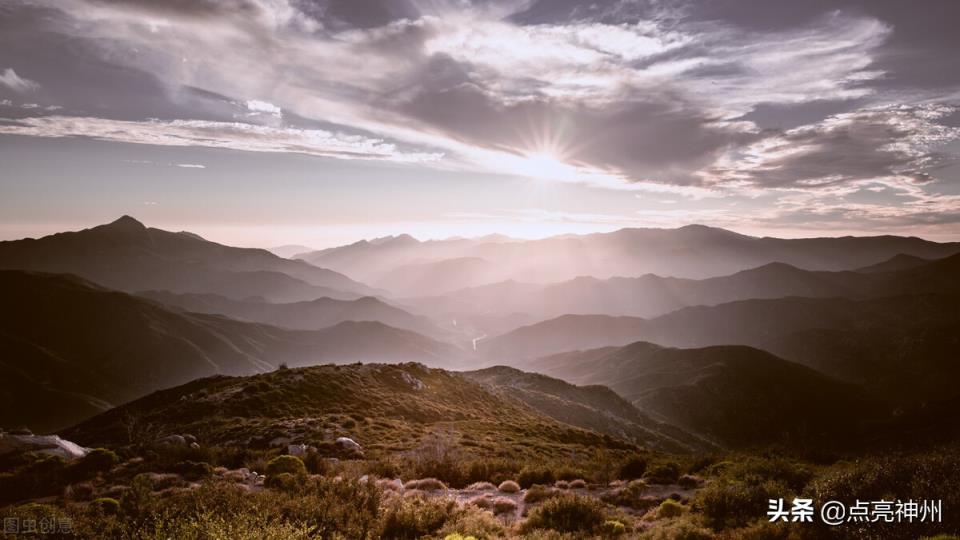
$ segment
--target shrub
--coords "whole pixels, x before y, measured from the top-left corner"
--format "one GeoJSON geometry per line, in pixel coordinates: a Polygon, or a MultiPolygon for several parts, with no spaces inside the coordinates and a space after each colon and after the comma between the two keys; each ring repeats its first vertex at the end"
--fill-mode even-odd
{"type": "Polygon", "coordinates": [[[626,534],[626,527],[624,523],[616,520],[606,520],[601,527],[601,534],[606,537],[618,537],[626,534]]]}
{"type": "Polygon", "coordinates": [[[616,506],[624,506],[640,510],[648,508],[657,504],[657,499],[645,495],[647,485],[641,480],[633,480],[625,485],[612,490],[601,497],[603,501],[616,506]]]}
{"type": "Polygon", "coordinates": [[[685,519],[679,519],[665,522],[642,536],[643,540],[711,540],[715,537],[710,531],[697,525],[694,523],[685,519]]]}
{"type": "Polygon", "coordinates": [[[479,460],[470,462],[465,468],[465,483],[472,483],[486,481],[494,483],[498,483],[511,478],[516,475],[519,469],[515,462],[501,459],[491,459],[487,460],[479,460]]]}
{"type": "Polygon", "coordinates": [[[481,495],[468,499],[466,502],[467,505],[475,506],[482,509],[488,509],[492,508],[493,504],[493,498],[489,495],[481,495]]]}
{"type": "Polygon", "coordinates": [[[108,471],[116,465],[119,461],[117,454],[110,450],[101,448],[96,448],[87,453],[85,456],[73,462],[68,468],[68,476],[77,479],[86,479],[99,473],[108,471]]]}
{"type": "Polygon", "coordinates": [[[692,489],[699,486],[703,483],[703,479],[697,476],[685,474],[681,476],[678,480],[678,484],[683,488],[688,489],[692,489]]]}
{"type": "Polygon", "coordinates": [[[466,487],[466,490],[473,491],[492,491],[497,490],[497,486],[489,482],[475,482],[466,487]]]}
{"type": "Polygon", "coordinates": [[[649,483],[654,484],[674,484],[679,480],[680,470],[679,465],[673,462],[667,462],[655,466],[643,475],[643,479],[649,483]]]}
{"type": "Polygon", "coordinates": [[[584,489],[587,487],[586,482],[582,479],[575,479],[569,482],[569,489],[584,489]]]}
{"type": "Polygon", "coordinates": [[[665,499],[659,506],[657,510],[657,518],[669,518],[678,517],[684,514],[687,508],[675,500],[669,499],[665,499]]]}
{"type": "Polygon", "coordinates": [[[380,532],[380,538],[387,540],[411,540],[434,534],[456,513],[456,504],[452,500],[415,498],[397,498],[387,507],[383,520],[380,532]]]}
{"type": "Polygon", "coordinates": [[[508,480],[501,482],[497,489],[501,492],[508,493],[515,493],[519,492],[521,488],[518,483],[511,480],[508,480]]]}
{"type": "Polygon", "coordinates": [[[498,497],[492,500],[492,507],[495,514],[511,513],[516,511],[517,507],[517,503],[513,499],[506,497],[498,497]]]}
{"type": "Polygon", "coordinates": [[[597,500],[591,497],[564,494],[550,499],[532,511],[527,520],[521,527],[522,531],[531,531],[537,529],[551,529],[559,532],[570,533],[589,533],[597,530],[605,520],[605,515],[602,504],[597,500]]]}
{"type": "Polygon", "coordinates": [[[207,478],[213,475],[213,469],[211,465],[204,462],[184,461],[177,464],[173,467],[173,471],[184,477],[185,479],[193,481],[207,478]]]}
{"type": "Polygon", "coordinates": [[[550,469],[546,468],[524,467],[520,472],[517,481],[520,486],[525,489],[530,487],[535,484],[550,485],[556,481],[553,473],[550,469]]]}
{"type": "Polygon", "coordinates": [[[555,476],[558,480],[569,481],[580,478],[584,478],[584,470],[578,469],[568,466],[563,466],[556,470],[555,476]]]}
{"type": "Polygon", "coordinates": [[[741,527],[756,519],[765,515],[768,500],[788,496],[789,492],[787,487],[777,482],[767,481],[757,485],[751,485],[745,482],[727,479],[717,479],[698,492],[694,501],[694,508],[702,513],[707,525],[716,530],[733,527],[741,527]]]}
{"type": "Polygon", "coordinates": [[[64,491],[64,498],[75,501],[88,501],[93,495],[95,490],[92,484],[88,482],[83,482],[81,483],[73,484],[66,487],[64,491]]]}
{"type": "Polygon", "coordinates": [[[523,498],[524,503],[529,504],[534,504],[558,495],[560,493],[557,489],[544,486],[538,484],[530,487],[525,494],[523,498]]]}
{"type": "Polygon", "coordinates": [[[119,513],[120,509],[120,503],[116,499],[108,497],[102,497],[96,499],[91,502],[90,507],[105,515],[115,515],[119,513]]]}
{"type": "Polygon", "coordinates": [[[403,487],[407,490],[420,490],[425,491],[446,490],[447,486],[442,482],[435,478],[423,478],[425,479],[411,480],[405,483],[403,487]]]}
{"type": "Polygon", "coordinates": [[[268,477],[286,473],[296,476],[305,476],[307,472],[304,462],[298,457],[290,455],[281,455],[274,458],[267,463],[265,472],[268,477]]]}
{"type": "Polygon", "coordinates": [[[284,472],[266,477],[265,486],[272,489],[289,492],[295,491],[299,487],[298,477],[290,473],[284,472]]]}
{"type": "Polygon", "coordinates": [[[618,477],[622,479],[638,479],[643,477],[647,469],[647,460],[640,456],[634,455],[629,458],[620,468],[618,477]]]}

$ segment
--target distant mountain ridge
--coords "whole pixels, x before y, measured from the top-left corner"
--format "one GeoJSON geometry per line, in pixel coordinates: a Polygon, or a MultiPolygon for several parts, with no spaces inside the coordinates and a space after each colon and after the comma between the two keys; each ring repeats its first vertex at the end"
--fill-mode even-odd
{"type": "Polygon", "coordinates": [[[290,303],[271,303],[251,300],[241,301],[213,294],[177,294],[164,291],[142,291],[136,295],[190,312],[214,314],[220,314],[236,319],[273,325],[292,329],[315,330],[347,321],[375,321],[397,328],[411,331],[438,338],[446,334],[425,317],[416,316],[373,297],[363,297],[353,300],[341,300],[325,297],[314,300],[290,303]]]}
{"type": "Polygon", "coordinates": [[[374,294],[378,292],[339,273],[305,263],[282,258],[262,249],[231,247],[207,241],[191,233],[175,233],[147,227],[132,217],[124,216],[111,223],[75,232],[59,233],[41,238],[0,242],[0,268],[74,274],[111,288],[131,292],[154,289],[184,292],[216,293],[237,299],[260,297],[275,301],[295,301],[326,296],[345,299],[374,294]]]}
{"type": "Polygon", "coordinates": [[[699,279],[725,275],[775,262],[779,262],[807,270],[838,271],[855,269],[882,262],[898,254],[934,259],[960,253],[960,243],[937,243],[918,238],[889,236],[788,239],[751,237],[725,230],[699,225],[692,225],[674,229],[623,229],[613,232],[574,236],[568,235],[537,240],[509,241],[490,239],[435,241],[420,242],[410,237],[397,237],[378,242],[363,242],[299,255],[303,260],[366,280],[419,260],[436,260],[475,257],[489,261],[493,266],[485,277],[474,276],[475,283],[462,286],[471,286],[508,280],[542,283],[565,281],[581,276],[592,276],[599,279],[621,276],[630,277],[652,274],[682,278],[699,279]]]}

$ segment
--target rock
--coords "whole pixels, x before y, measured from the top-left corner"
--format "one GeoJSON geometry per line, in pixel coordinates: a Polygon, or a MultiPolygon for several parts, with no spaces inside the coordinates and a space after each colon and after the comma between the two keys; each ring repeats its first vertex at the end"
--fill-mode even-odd
{"type": "Polygon", "coordinates": [[[197,443],[198,443],[198,439],[194,436],[190,434],[184,434],[182,435],[186,442],[190,444],[197,443]]]}
{"type": "Polygon", "coordinates": [[[181,435],[173,434],[159,439],[156,441],[158,444],[167,445],[186,446],[187,442],[185,438],[181,435]]]}
{"type": "Polygon", "coordinates": [[[37,452],[62,457],[68,460],[84,457],[90,450],[55,435],[39,436],[30,434],[24,435],[10,433],[0,435],[0,456],[12,452],[37,452]]]}
{"type": "Polygon", "coordinates": [[[191,442],[188,446],[192,449],[199,449],[200,447],[200,445],[196,442],[191,442]]]}
{"type": "Polygon", "coordinates": [[[426,388],[426,385],[420,380],[409,373],[404,371],[401,376],[404,382],[409,385],[412,389],[416,391],[420,391],[426,388]]]}
{"type": "Polygon", "coordinates": [[[335,440],[337,445],[344,449],[356,451],[362,451],[362,446],[350,438],[346,437],[340,437],[335,440]]]}
{"type": "Polygon", "coordinates": [[[300,457],[306,455],[308,451],[308,446],[304,444],[295,444],[287,446],[287,453],[290,455],[300,457]]]}

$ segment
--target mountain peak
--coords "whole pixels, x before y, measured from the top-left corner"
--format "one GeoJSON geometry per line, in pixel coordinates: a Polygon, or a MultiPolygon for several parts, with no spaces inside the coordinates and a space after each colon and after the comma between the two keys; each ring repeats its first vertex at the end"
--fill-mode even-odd
{"type": "Polygon", "coordinates": [[[129,215],[124,215],[114,221],[106,225],[112,229],[123,230],[142,230],[146,229],[145,225],[129,215]]]}

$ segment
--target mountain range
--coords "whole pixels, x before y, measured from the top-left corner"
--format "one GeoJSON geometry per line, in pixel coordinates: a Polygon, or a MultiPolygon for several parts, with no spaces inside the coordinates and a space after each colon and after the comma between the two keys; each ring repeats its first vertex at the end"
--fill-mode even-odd
{"type": "MultiPolygon", "coordinates": [[[[578,236],[571,235],[524,241],[499,237],[421,241],[407,235],[392,237],[297,255],[303,260],[373,283],[397,269],[413,264],[429,263],[442,268],[444,260],[463,259],[477,261],[459,282],[461,289],[509,280],[542,284],[570,280],[582,276],[604,279],[614,277],[636,277],[648,274],[694,279],[701,279],[729,274],[777,262],[808,270],[823,271],[851,270],[880,263],[900,254],[928,259],[942,258],[960,252],[960,243],[934,243],[920,238],[890,236],[789,239],[749,236],[701,225],[693,225],[674,229],[629,229],[578,236]]],[[[402,296],[425,296],[438,292],[434,286],[414,287],[404,282],[402,296]]]]}
{"type": "Polygon", "coordinates": [[[166,231],[145,226],[134,218],[124,216],[111,223],[75,232],[60,233],[41,238],[0,242],[0,268],[74,274],[110,288],[130,292],[145,290],[165,290],[182,293],[213,293],[237,299],[257,297],[272,301],[288,302],[326,297],[351,299],[380,292],[334,271],[279,257],[265,250],[232,247],[208,241],[192,233],[166,231]]]}
{"type": "Polygon", "coordinates": [[[23,425],[42,430],[56,429],[158,389],[217,374],[247,374],[275,370],[280,364],[309,365],[324,362],[385,362],[414,361],[454,367],[461,356],[457,349],[412,332],[373,322],[346,321],[321,330],[301,331],[229,319],[221,316],[173,311],[155,302],[122,292],[109,290],[74,276],[0,270],[0,297],[5,298],[0,315],[0,384],[0,425],[23,425]]]}

